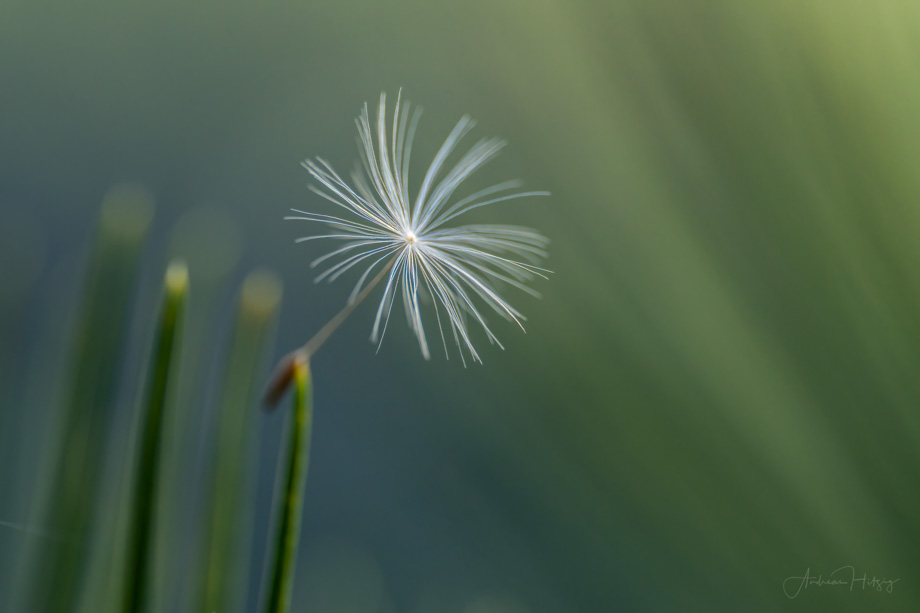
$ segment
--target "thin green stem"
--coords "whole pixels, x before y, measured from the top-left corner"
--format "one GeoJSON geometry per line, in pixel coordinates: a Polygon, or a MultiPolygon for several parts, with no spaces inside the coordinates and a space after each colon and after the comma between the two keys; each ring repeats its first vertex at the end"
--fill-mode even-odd
{"type": "Polygon", "coordinates": [[[138,187],[116,186],[106,196],[102,205],[98,232],[88,269],[81,313],[77,321],[66,385],[66,400],[55,420],[57,444],[42,492],[43,528],[65,537],[63,542],[36,543],[34,553],[28,564],[29,581],[19,610],[40,613],[70,610],[78,599],[89,562],[91,547],[96,536],[105,461],[124,336],[127,324],[138,256],[153,214],[153,203],[148,193],[138,187]]]}
{"type": "Polygon", "coordinates": [[[211,492],[200,528],[205,542],[197,611],[234,613],[245,610],[251,546],[255,473],[258,451],[257,433],[252,422],[257,416],[252,410],[264,364],[266,347],[281,298],[281,283],[275,275],[267,272],[255,272],[248,275],[242,286],[236,323],[234,329],[215,427],[217,433],[216,450],[210,482],[205,485],[211,492]]]}
{"type": "Polygon", "coordinates": [[[285,613],[289,612],[301,526],[303,499],[309,460],[312,426],[312,383],[308,361],[304,359],[296,359],[292,366],[292,380],[294,384],[292,415],[288,427],[289,440],[284,475],[280,483],[282,488],[276,495],[277,516],[275,530],[274,549],[269,551],[271,556],[266,585],[264,613],[285,613]]]}
{"type": "Polygon", "coordinates": [[[124,578],[123,609],[124,613],[144,611],[148,605],[153,557],[154,517],[157,505],[157,491],[164,413],[171,377],[176,368],[175,349],[181,336],[181,327],[188,284],[188,272],[184,263],[174,261],[167,269],[165,281],[165,294],[150,365],[150,377],[143,407],[144,411],[140,428],[137,471],[135,475],[130,528],[124,578]]]}

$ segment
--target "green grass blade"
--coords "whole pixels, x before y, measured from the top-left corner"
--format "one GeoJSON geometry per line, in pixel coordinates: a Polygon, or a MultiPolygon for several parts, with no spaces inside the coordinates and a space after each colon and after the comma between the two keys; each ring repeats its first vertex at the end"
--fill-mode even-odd
{"type": "Polygon", "coordinates": [[[205,515],[210,524],[202,531],[208,536],[201,600],[198,610],[228,613],[242,610],[246,600],[245,586],[249,567],[257,448],[253,423],[257,415],[255,409],[268,338],[282,294],[281,283],[273,273],[256,272],[249,275],[244,282],[240,295],[239,309],[225,377],[218,418],[213,490],[213,497],[205,503],[209,506],[205,515]]]}
{"type": "Polygon", "coordinates": [[[156,509],[162,428],[168,395],[178,362],[176,349],[181,340],[183,313],[188,290],[188,271],[184,263],[176,261],[169,265],[165,278],[165,291],[150,364],[150,375],[144,400],[139,433],[138,461],[134,481],[134,494],[132,503],[127,556],[124,571],[123,611],[128,612],[144,611],[148,604],[151,580],[149,575],[153,560],[153,534],[156,509]]]}
{"type": "Polygon", "coordinates": [[[213,441],[217,431],[210,422],[211,413],[204,409],[211,404],[210,384],[215,356],[219,356],[224,367],[228,352],[215,350],[228,321],[214,314],[224,310],[231,289],[230,282],[242,251],[242,230],[231,213],[216,205],[195,205],[179,216],[170,233],[166,252],[187,262],[194,294],[187,307],[180,356],[182,366],[175,378],[174,404],[164,425],[160,472],[160,503],[157,520],[155,568],[151,571],[155,579],[155,607],[162,611],[197,610],[194,606],[200,604],[204,553],[209,509],[205,504],[212,494],[205,463],[199,478],[190,478],[190,466],[213,461],[213,453],[201,454],[202,446],[213,441]],[[196,545],[190,553],[189,543],[196,545]],[[209,420],[201,419],[207,413],[209,420]]]}
{"type": "Polygon", "coordinates": [[[38,523],[50,533],[61,537],[36,542],[34,556],[29,566],[29,580],[24,609],[34,613],[70,611],[77,600],[92,539],[100,497],[102,471],[112,414],[117,375],[138,255],[153,213],[152,201],[148,193],[136,187],[121,186],[109,191],[102,205],[99,230],[89,265],[87,285],[76,326],[71,364],[66,385],[66,399],[59,418],[55,454],[42,500],[44,516],[38,523]]]}
{"type": "Polygon", "coordinates": [[[287,423],[289,438],[286,461],[283,465],[284,475],[280,481],[281,489],[276,495],[276,521],[273,548],[269,550],[268,572],[264,613],[288,613],[290,606],[302,517],[303,500],[309,460],[312,426],[312,380],[308,363],[305,359],[295,359],[291,366],[294,389],[291,420],[287,423]]]}

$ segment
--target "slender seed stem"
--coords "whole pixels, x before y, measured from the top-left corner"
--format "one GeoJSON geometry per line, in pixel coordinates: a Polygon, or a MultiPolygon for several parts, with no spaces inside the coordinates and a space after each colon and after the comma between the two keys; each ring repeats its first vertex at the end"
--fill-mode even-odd
{"type": "Polygon", "coordinates": [[[359,294],[331,319],[311,338],[304,345],[281,358],[275,368],[270,378],[264,397],[264,405],[266,409],[273,409],[277,404],[289,386],[291,382],[296,364],[302,361],[307,363],[311,359],[325,342],[347,318],[373,290],[392,268],[395,262],[395,258],[385,265],[378,273],[362,290],[359,294]]]}
{"type": "Polygon", "coordinates": [[[389,271],[392,267],[395,259],[379,271],[379,272],[362,290],[353,301],[349,302],[341,311],[328,322],[309,340],[299,350],[304,352],[308,359],[312,358],[325,342],[355,309],[371,292],[389,271]]]}

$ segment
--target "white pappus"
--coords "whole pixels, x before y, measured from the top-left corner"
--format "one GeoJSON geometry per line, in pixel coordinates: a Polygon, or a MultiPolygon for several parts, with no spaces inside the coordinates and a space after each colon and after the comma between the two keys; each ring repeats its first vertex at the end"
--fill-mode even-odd
{"type": "Polygon", "coordinates": [[[547,239],[531,228],[508,225],[445,226],[472,209],[516,198],[550,195],[543,191],[519,192],[520,181],[505,181],[451,202],[456,191],[472,174],[496,156],[506,143],[498,138],[481,139],[439,179],[448,157],[475,124],[468,116],[462,117],[443,143],[427,171],[413,202],[410,198],[408,172],[413,140],[420,116],[419,108],[410,114],[410,104],[397,97],[389,136],[385,93],[381,93],[374,135],[366,102],[357,120],[361,163],[351,175],[351,184],[343,180],[326,160],[318,158],[302,163],[319,184],[310,186],[313,191],[348,212],[344,217],[297,210],[288,219],[322,222],[332,229],[330,233],[300,238],[298,242],[320,239],[339,240],[344,244],[312,262],[311,266],[331,264],[315,279],[333,281],[355,267],[364,268],[349,298],[349,305],[361,300],[378,281],[386,280],[370,336],[380,347],[397,294],[401,294],[406,315],[425,359],[431,357],[420,305],[420,291],[431,295],[435,318],[446,355],[449,338],[453,338],[465,365],[464,353],[481,362],[470,336],[468,321],[480,324],[490,342],[502,346],[483,314],[483,304],[522,327],[525,317],[498,293],[496,286],[507,285],[539,297],[526,283],[549,272],[534,265],[546,256],[547,239]]]}

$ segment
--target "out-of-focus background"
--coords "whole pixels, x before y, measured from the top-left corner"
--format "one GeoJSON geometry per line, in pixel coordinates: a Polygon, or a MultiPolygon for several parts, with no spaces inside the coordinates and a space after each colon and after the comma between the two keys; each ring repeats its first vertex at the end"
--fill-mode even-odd
{"type": "MultiPolygon", "coordinates": [[[[188,324],[197,388],[186,397],[194,449],[206,449],[208,424],[237,288],[250,269],[272,268],[285,284],[271,359],[299,345],[343,305],[351,284],[314,285],[308,265],[326,246],[293,242],[318,228],[281,219],[291,207],[332,212],[309,188],[300,160],[320,155],[345,172],[357,157],[353,119],[364,101],[398,90],[425,109],[415,144],[414,190],[428,160],[462,113],[479,120],[474,137],[500,135],[511,145],[470,183],[471,191],[516,176],[553,197],[509,202],[476,211],[469,220],[536,226],[551,238],[550,280],[536,285],[544,299],[511,296],[528,318],[526,335],[503,321],[495,327],[507,350],[481,343],[484,366],[421,357],[403,319],[394,319],[379,355],[368,341],[374,307],[361,307],[313,362],[317,417],[293,610],[359,613],[527,613],[623,611],[917,610],[920,605],[920,461],[920,4],[910,1],[682,0],[402,2],[42,3],[6,0],[0,6],[0,463],[0,606],[12,591],[28,540],[50,538],[31,519],[63,359],[102,197],[116,182],[142,183],[157,200],[129,324],[110,465],[123,465],[159,281],[168,257],[184,255],[192,272],[188,324]],[[831,573],[849,565],[861,583],[810,585],[790,599],[788,578],[831,573]]],[[[254,551],[262,552],[282,420],[280,413],[257,419],[261,440],[254,551]]],[[[168,590],[183,590],[178,562],[161,562],[168,590]]],[[[194,452],[183,474],[195,479],[194,452]]]]}

